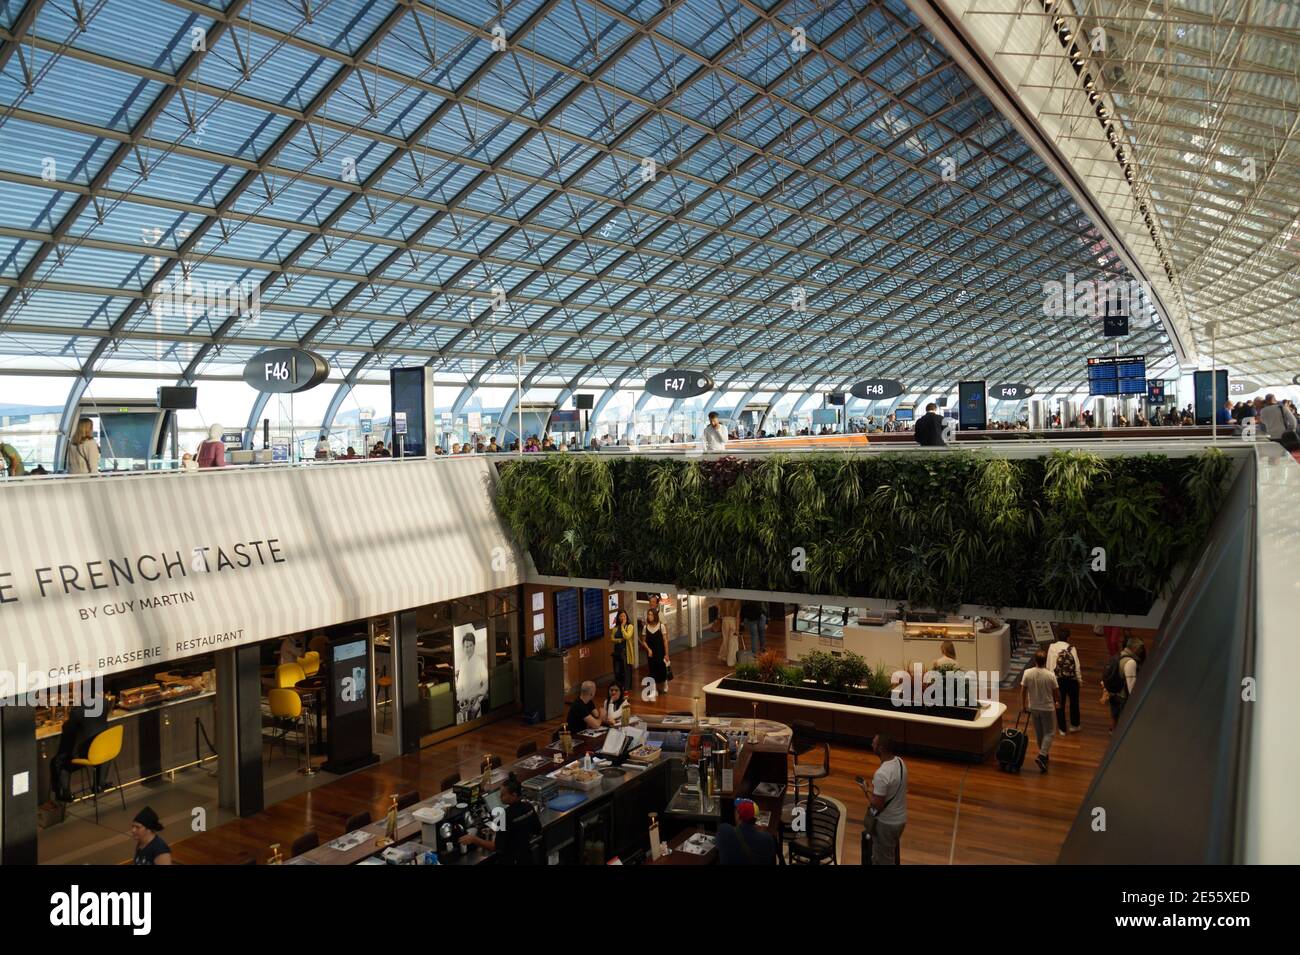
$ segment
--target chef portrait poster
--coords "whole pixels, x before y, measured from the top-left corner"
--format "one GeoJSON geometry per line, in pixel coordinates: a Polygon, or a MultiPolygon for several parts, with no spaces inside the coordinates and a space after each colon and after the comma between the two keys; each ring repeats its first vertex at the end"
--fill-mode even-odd
{"type": "Polygon", "coordinates": [[[462,723],[478,718],[484,707],[488,690],[487,641],[487,628],[476,628],[471,624],[462,624],[453,629],[454,651],[455,688],[457,703],[457,723],[462,723]]]}

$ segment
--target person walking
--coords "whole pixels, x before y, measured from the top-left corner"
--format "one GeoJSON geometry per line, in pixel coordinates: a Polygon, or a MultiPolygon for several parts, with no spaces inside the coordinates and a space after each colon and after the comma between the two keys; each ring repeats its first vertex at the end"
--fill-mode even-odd
{"type": "Polygon", "coordinates": [[[647,611],[640,642],[647,655],[647,665],[649,674],[657,686],[663,684],[659,692],[666,694],[670,680],[670,664],[666,636],[661,625],[659,611],[653,608],[647,611]]]}
{"type": "Polygon", "coordinates": [[[750,637],[750,648],[756,656],[765,651],[765,643],[767,623],[766,605],[760,601],[747,600],[742,603],[741,612],[741,618],[747,627],[750,637]]]}
{"type": "Polygon", "coordinates": [[[721,646],[718,658],[728,666],[735,666],[741,607],[741,602],[735,599],[727,598],[720,601],[721,646]]]}
{"type": "Polygon", "coordinates": [[[1047,648],[1047,669],[1055,675],[1058,683],[1060,703],[1057,713],[1058,728],[1062,734],[1080,731],[1080,684],[1081,664],[1076,649],[1069,641],[1069,628],[1061,627],[1057,632],[1057,640],[1047,648]],[[1069,705],[1069,724],[1067,720],[1066,707],[1067,701],[1069,705]]]}
{"type": "Polygon", "coordinates": [[[92,419],[88,418],[80,418],[66,454],[66,464],[68,472],[72,474],[99,474],[100,450],[94,439],[92,419]]]}
{"type": "Polygon", "coordinates": [[[1109,661],[1103,673],[1102,684],[1111,715],[1111,727],[1112,733],[1117,725],[1119,717],[1133,690],[1141,667],[1145,661],[1146,651],[1143,641],[1136,637],[1130,637],[1126,640],[1124,649],[1109,661]]]}
{"type": "Polygon", "coordinates": [[[864,822],[864,827],[871,840],[871,865],[894,865],[902,834],[907,822],[907,794],[908,772],[905,764],[894,752],[891,738],[882,732],[872,739],[872,751],[880,760],[880,766],[873,775],[870,783],[868,812],[864,822]]]}
{"type": "Polygon", "coordinates": [[[628,652],[635,637],[635,629],[626,610],[620,609],[616,615],[615,623],[611,631],[614,682],[622,689],[628,689],[629,682],[628,652]]]}
{"type": "Polygon", "coordinates": [[[1056,711],[1060,708],[1060,696],[1057,678],[1047,667],[1047,653],[1040,649],[1035,654],[1033,667],[1027,668],[1021,679],[1022,696],[1022,709],[1030,713],[1038,748],[1038,753],[1035,761],[1042,773],[1047,773],[1050,752],[1055,732],[1056,711]]]}

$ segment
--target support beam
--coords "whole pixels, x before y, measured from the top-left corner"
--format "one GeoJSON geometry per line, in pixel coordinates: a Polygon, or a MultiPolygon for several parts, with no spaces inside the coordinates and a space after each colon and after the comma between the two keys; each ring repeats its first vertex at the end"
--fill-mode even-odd
{"type": "Polygon", "coordinates": [[[53,468],[56,472],[65,470],[67,451],[72,431],[77,423],[79,406],[90,383],[90,377],[78,375],[73,381],[60,418],[58,435],[56,437],[53,468]]]}

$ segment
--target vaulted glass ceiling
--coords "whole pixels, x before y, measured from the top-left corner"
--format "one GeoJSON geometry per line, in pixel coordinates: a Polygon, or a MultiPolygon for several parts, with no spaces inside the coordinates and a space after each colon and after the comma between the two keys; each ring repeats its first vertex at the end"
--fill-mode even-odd
{"type": "MultiPolygon", "coordinates": [[[[230,372],[264,347],[291,344],[319,351],[347,381],[382,379],[388,366],[430,363],[444,380],[513,382],[518,360],[529,383],[554,387],[626,386],[670,365],[710,369],[721,385],[782,390],[837,387],[867,374],[901,378],[913,390],[949,388],[960,377],[1026,381],[1041,390],[1082,385],[1084,356],[1105,350],[1098,320],[1044,315],[1044,283],[1127,278],[1115,254],[1041,162],[899,1],[522,0],[503,4],[465,0],[0,0],[0,353],[32,367],[73,369],[87,378],[116,362],[148,362],[183,381],[230,372]]],[[[1136,314],[1125,352],[1171,355],[1158,322],[1136,314]]]]}

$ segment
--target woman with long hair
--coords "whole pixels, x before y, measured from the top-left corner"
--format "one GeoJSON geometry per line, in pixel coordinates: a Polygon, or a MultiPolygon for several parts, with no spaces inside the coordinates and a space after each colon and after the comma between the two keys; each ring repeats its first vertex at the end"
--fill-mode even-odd
{"type": "Polygon", "coordinates": [[[94,439],[92,419],[80,418],[67,450],[66,462],[68,472],[72,474],[99,474],[100,450],[94,439]]]}
{"type": "Polygon", "coordinates": [[[627,702],[623,687],[614,681],[607,689],[607,700],[602,721],[605,725],[613,727],[619,725],[622,719],[624,708],[627,702]]]}
{"type": "Polygon", "coordinates": [[[649,674],[656,684],[662,684],[662,689],[658,692],[667,693],[669,678],[668,672],[669,662],[666,636],[663,631],[658,610],[652,608],[647,611],[640,643],[646,652],[649,674]]]}
{"type": "Polygon", "coordinates": [[[629,684],[628,651],[635,636],[635,629],[626,610],[619,609],[611,633],[614,681],[622,689],[626,689],[629,684]]]}

